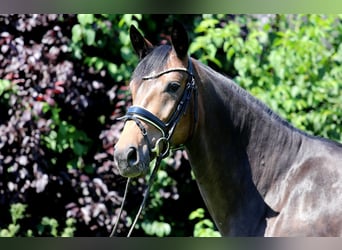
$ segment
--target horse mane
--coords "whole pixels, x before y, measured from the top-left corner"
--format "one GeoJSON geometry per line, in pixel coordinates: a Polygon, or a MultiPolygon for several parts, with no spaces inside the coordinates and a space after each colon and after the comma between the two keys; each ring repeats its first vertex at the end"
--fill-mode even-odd
{"type": "Polygon", "coordinates": [[[158,72],[164,70],[169,56],[169,54],[172,48],[170,45],[160,45],[160,46],[153,48],[150,53],[147,54],[138,64],[132,75],[132,78],[141,78],[147,75],[150,75],[153,71],[158,72]]]}
{"type": "Polygon", "coordinates": [[[273,121],[280,126],[285,127],[290,130],[296,132],[297,136],[302,136],[314,139],[319,140],[326,143],[333,144],[338,147],[341,147],[341,144],[335,141],[330,140],[323,137],[313,135],[305,131],[299,129],[294,126],[270,108],[263,102],[251,94],[228,76],[214,70],[206,65],[201,63],[202,67],[205,71],[213,76],[219,77],[220,80],[225,83],[228,87],[232,89],[232,93],[233,92],[243,98],[248,106],[254,106],[259,109],[260,112],[266,116],[268,116],[273,121]]]}
{"type": "Polygon", "coordinates": [[[310,135],[305,132],[300,130],[295,127],[290,123],[275,112],[264,103],[251,94],[228,76],[222,73],[216,71],[204,64],[200,63],[207,73],[211,74],[213,76],[217,77],[232,90],[233,93],[239,96],[244,99],[248,106],[253,106],[257,108],[257,109],[277,123],[286,127],[290,129],[298,132],[303,135],[311,137],[311,135],[310,135]]]}

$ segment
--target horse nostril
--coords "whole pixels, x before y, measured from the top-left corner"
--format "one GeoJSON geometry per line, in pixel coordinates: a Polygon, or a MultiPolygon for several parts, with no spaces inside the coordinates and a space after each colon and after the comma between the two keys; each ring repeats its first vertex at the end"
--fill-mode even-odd
{"type": "Polygon", "coordinates": [[[134,147],[130,147],[127,152],[127,161],[129,166],[132,167],[137,165],[139,161],[138,157],[138,153],[136,148],[134,147]]]}

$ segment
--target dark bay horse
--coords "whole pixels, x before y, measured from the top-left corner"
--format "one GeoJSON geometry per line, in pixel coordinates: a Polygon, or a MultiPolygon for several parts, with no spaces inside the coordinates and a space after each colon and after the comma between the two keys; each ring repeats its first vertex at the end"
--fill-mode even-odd
{"type": "Polygon", "coordinates": [[[167,154],[170,146],[185,145],[201,194],[218,229],[223,236],[342,236],[342,144],[309,135],[293,127],[229,79],[194,59],[187,56],[189,43],[187,33],[181,24],[175,23],[171,33],[171,45],[162,45],[155,47],[132,26],[130,31],[131,43],[141,59],[133,74],[130,85],[134,105],[128,109],[125,126],[118,142],[115,147],[115,160],[122,176],[131,177],[142,175],[148,171],[150,161],[159,154],[167,154]]]}

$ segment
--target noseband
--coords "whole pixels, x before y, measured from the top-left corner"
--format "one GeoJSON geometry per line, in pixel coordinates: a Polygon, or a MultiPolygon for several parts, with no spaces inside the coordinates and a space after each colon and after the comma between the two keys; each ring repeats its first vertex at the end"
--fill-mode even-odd
{"type": "MultiPolygon", "coordinates": [[[[166,123],[165,123],[145,108],[138,106],[133,106],[129,107],[125,116],[119,119],[121,119],[125,121],[129,120],[133,120],[137,125],[141,131],[149,147],[150,152],[155,153],[157,157],[162,156],[160,157],[164,158],[169,154],[170,148],[170,141],[175,129],[181,118],[183,114],[184,114],[191,99],[192,93],[196,91],[196,87],[191,59],[189,57],[188,64],[188,68],[173,68],[165,70],[157,74],[143,77],[142,80],[149,80],[158,78],[163,75],[172,72],[183,72],[188,73],[189,77],[181,98],[174,112],[166,123]],[[146,129],[143,124],[142,121],[147,123],[155,127],[160,131],[162,135],[156,142],[154,147],[152,148],[148,139],[146,129]]],[[[196,97],[195,100],[195,114],[194,116],[195,124],[197,119],[196,106],[196,97]]]]}
{"type": "MultiPolygon", "coordinates": [[[[194,102],[194,117],[193,130],[197,120],[197,86],[196,88],[191,59],[189,57],[188,64],[188,68],[171,68],[154,75],[143,77],[142,80],[148,80],[155,79],[165,74],[172,72],[186,72],[189,76],[188,80],[180,100],[174,112],[166,123],[162,121],[148,110],[138,106],[131,106],[127,111],[126,115],[118,119],[126,121],[131,120],[135,122],[141,131],[148,145],[150,152],[155,153],[157,158],[156,159],[155,166],[150,177],[148,185],[144,193],[144,197],[136,216],[129,230],[127,237],[131,235],[135,225],[146,202],[151,185],[155,177],[162,159],[168,156],[170,149],[170,141],[176,127],[190,102],[193,91],[195,93],[194,102]],[[159,130],[162,135],[156,142],[154,148],[151,147],[147,134],[147,131],[143,123],[144,122],[150,124],[159,130]]],[[[120,219],[130,182],[130,178],[128,178],[123,199],[118,217],[118,218],[110,235],[110,237],[114,236],[120,219]]]]}

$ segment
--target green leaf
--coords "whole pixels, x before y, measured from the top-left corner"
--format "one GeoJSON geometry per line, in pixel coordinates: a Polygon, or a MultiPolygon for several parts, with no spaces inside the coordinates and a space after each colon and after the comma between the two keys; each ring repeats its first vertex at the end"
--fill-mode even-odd
{"type": "Polygon", "coordinates": [[[169,235],[171,232],[171,225],[165,222],[155,221],[151,222],[153,223],[146,221],[141,225],[146,234],[151,235],[155,235],[159,237],[163,237],[169,235]]]}
{"type": "Polygon", "coordinates": [[[111,74],[115,75],[116,74],[118,70],[118,66],[116,64],[112,63],[108,63],[108,70],[111,74]]]}
{"type": "Polygon", "coordinates": [[[10,238],[11,237],[17,236],[16,235],[20,228],[20,225],[14,224],[10,224],[8,228],[10,238]]]}
{"type": "Polygon", "coordinates": [[[43,227],[42,231],[45,231],[43,230],[47,227],[50,228],[50,232],[51,236],[57,237],[58,235],[58,230],[57,232],[58,225],[58,221],[56,219],[52,218],[51,218],[44,216],[42,219],[41,224],[43,227]]]}
{"type": "Polygon", "coordinates": [[[216,24],[218,24],[219,20],[215,19],[211,19],[211,18],[209,19],[205,19],[196,27],[195,32],[198,33],[204,32],[208,32],[209,28],[211,28],[215,27],[216,24]]]}
{"type": "Polygon", "coordinates": [[[24,218],[24,213],[27,207],[28,206],[21,203],[14,203],[16,204],[12,204],[10,208],[10,211],[13,223],[16,224],[18,220],[24,218]]]}
{"type": "Polygon", "coordinates": [[[0,79],[0,96],[6,91],[10,89],[11,85],[11,82],[8,80],[4,80],[0,79]]]}
{"type": "Polygon", "coordinates": [[[94,15],[92,14],[78,14],[77,16],[78,22],[83,26],[87,26],[85,25],[90,24],[94,23],[94,15]]]}
{"type": "Polygon", "coordinates": [[[83,156],[84,155],[88,152],[88,148],[87,145],[85,145],[77,141],[74,144],[73,150],[75,154],[75,155],[79,156],[83,156]]]}
{"type": "Polygon", "coordinates": [[[82,29],[81,25],[77,24],[72,27],[72,40],[75,44],[76,43],[82,40],[83,29],[82,29]]]}
{"type": "Polygon", "coordinates": [[[133,54],[131,49],[127,47],[122,47],[120,51],[121,53],[122,58],[127,61],[129,61],[132,56],[132,54],[133,54]]]}
{"type": "Polygon", "coordinates": [[[199,208],[195,210],[196,211],[191,212],[189,216],[189,220],[200,219],[204,218],[205,210],[203,208],[199,208]]]}
{"type": "Polygon", "coordinates": [[[96,34],[94,30],[92,29],[86,29],[85,32],[85,40],[87,45],[90,46],[94,45],[95,41],[95,38],[96,34]]]}

